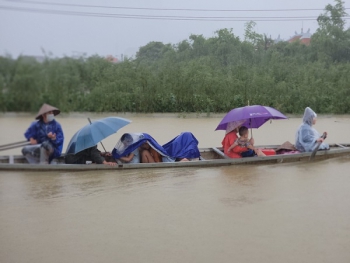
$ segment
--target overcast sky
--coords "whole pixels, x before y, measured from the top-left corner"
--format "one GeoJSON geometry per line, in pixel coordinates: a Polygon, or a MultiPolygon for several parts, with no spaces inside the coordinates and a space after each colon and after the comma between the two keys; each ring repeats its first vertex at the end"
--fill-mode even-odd
{"type": "MultiPolygon", "coordinates": [[[[217,0],[213,1],[193,0],[164,1],[158,0],[130,0],[126,1],[108,0],[53,0],[19,1],[0,0],[0,55],[10,54],[13,58],[21,54],[41,56],[44,50],[56,57],[80,55],[84,54],[88,56],[96,54],[102,56],[112,55],[120,58],[122,54],[130,57],[135,55],[139,48],[152,41],[159,41],[165,44],[176,44],[188,38],[191,34],[202,35],[207,38],[215,35],[215,31],[225,28],[233,29],[233,33],[243,39],[244,31],[244,24],[251,19],[257,23],[255,30],[259,33],[268,35],[275,39],[279,36],[285,41],[303,28],[305,33],[309,28],[311,33],[315,32],[318,26],[316,19],[318,15],[322,13],[327,4],[335,5],[333,0],[295,0],[291,1],[273,0],[217,0]],[[289,21],[258,21],[262,19],[256,17],[283,17],[288,20],[298,17],[299,20],[289,21]],[[322,9],[320,10],[299,10],[301,9],[322,9]],[[270,11],[286,9],[289,11],[270,11]],[[125,16],[135,16],[132,18],[125,18],[125,16]],[[213,21],[222,19],[230,21],[213,21]],[[300,9],[295,12],[289,9],[300,9]]],[[[350,9],[350,0],[345,0],[345,7],[350,9]]]]}

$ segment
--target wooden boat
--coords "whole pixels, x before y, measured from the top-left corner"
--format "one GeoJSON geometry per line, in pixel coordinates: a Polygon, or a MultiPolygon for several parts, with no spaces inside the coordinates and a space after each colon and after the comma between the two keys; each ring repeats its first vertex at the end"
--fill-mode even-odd
{"type": "MultiPolygon", "coordinates": [[[[156,168],[199,167],[209,167],[231,165],[238,165],[249,164],[253,165],[264,164],[271,164],[291,162],[302,161],[309,161],[311,153],[294,153],[280,154],[262,157],[251,157],[235,159],[231,159],[224,154],[222,148],[212,147],[214,148],[200,148],[201,157],[200,160],[194,160],[186,162],[153,163],[145,163],[131,164],[118,162],[116,166],[112,166],[97,164],[85,164],[81,165],[71,164],[65,164],[63,156],[54,160],[55,164],[39,165],[28,164],[26,160],[23,156],[16,155],[0,156],[0,171],[8,170],[19,171],[79,171],[102,170],[140,169],[149,168],[156,168]]],[[[320,160],[344,156],[350,156],[350,144],[331,144],[329,150],[318,151],[314,160],[320,160]]],[[[277,149],[279,146],[259,146],[259,148],[270,149],[277,149]]]]}

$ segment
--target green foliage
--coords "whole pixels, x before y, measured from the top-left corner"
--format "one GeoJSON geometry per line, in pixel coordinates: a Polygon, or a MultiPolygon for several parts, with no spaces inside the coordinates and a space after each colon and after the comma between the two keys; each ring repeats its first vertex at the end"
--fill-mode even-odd
{"type": "Polygon", "coordinates": [[[13,60],[10,56],[0,57],[0,111],[29,111],[36,112],[43,102],[51,104],[66,112],[75,111],[114,112],[179,112],[183,117],[188,112],[204,113],[208,115],[212,112],[226,112],[236,107],[257,104],[272,106],[286,113],[302,113],[305,107],[310,106],[318,113],[335,113],[339,114],[350,113],[350,74],[350,30],[345,28],[344,16],[346,15],[343,1],[335,0],[335,6],[327,5],[324,13],[318,17],[319,28],[313,36],[310,46],[294,43],[283,42],[275,44],[265,35],[254,33],[255,22],[246,23],[245,41],[241,41],[230,29],[219,29],[213,37],[207,38],[201,35],[190,35],[189,38],[173,45],[156,42],[151,42],[139,49],[135,59],[127,59],[121,63],[114,64],[99,56],[85,57],[75,59],[66,57],[58,59],[46,57],[43,63],[21,57],[13,60]]]}
{"type": "Polygon", "coordinates": [[[350,59],[350,29],[345,29],[345,23],[346,25],[345,17],[348,15],[345,11],[344,2],[340,0],[335,0],[336,4],[333,6],[329,4],[325,9],[325,13],[319,16],[317,20],[319,25],[317,31],[312,37],[312,44],[314,55],[316,59],[325,61],[330,62],[338,62],[343,61],[348,62],[350,59]]]}
{"type": "Polygon", "coordinates": [[[245,29],[244,40],[250,43],[254,46],[257,46],[259,42],[261,42],[263,41],[263,37],[262,35],[255,32],[254,29],[256,25],[257,24],[253,21],[250,21],[245,24],[245,29]]]}

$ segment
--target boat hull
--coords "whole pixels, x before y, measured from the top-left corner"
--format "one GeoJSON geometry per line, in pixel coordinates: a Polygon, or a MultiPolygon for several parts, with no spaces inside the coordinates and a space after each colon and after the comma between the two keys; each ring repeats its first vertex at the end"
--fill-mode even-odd
{"type": "MultiPolygon", "coordinates": [[[[231,159],[225,155],[220,147],[204,148],[200,149],[201,156],[201,160],[181,162],[153,163],[143,163],[131,164],[118,162],[115,166],[111,166],[98,164],[64,164],[64,158],[55,159],[56,164],[38,165],[28,164],[23,156],[17,155],[13,156],[0,156],[0,170],[17,171],[82,171],[105,170],[139,169],[156,168],[167,168],[190,167],[210,167],[230,165],[240,165],[249,164],[253,165],[270,164],[294,162],[305,161],[309,161],[311,153],[304,153],[282,154],[273,155],[262,157],[251,157],[235,159],[231,159]]],[[[314,161],[344,156],[350,156],[350,144],[332,144],[330,150],[318,151],[315,157],[314,161]]],[[[279,146],[260,146],[260,148],[269,149],[275,149],[279,146]]]]}

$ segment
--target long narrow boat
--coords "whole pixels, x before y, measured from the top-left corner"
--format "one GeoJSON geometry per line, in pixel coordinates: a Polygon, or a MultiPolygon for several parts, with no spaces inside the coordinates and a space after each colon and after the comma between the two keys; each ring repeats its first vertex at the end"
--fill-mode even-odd
{"type": "MultiPolygon", "coordinates": [[[[309,161],[311,153],[294,153],[280,154],[262,157],[251,157],[235,159],[231,159],[224,154],[222,148],[212,147],[214,148],[200,148],[201,157],[200,160],[182,162],[146,163],[130,164],[118,162],[115,166],[96,164],[83,165],[69,164],[64,164],[64,158],[55,159],[55,164],[43,165],[38,165],[28,164],[26,160],[23,156],[14,155],[0,156],[0,170],[27,171],[78,171],[101,170],[141,169],[150,168],[164,168],[187,167],[207,167],[231,165],[238,165],[249,164],[253,165],[266,164],[271,164],[302,161],[309,161]]],[[[320,160],[344,156],[350,156],[350,144],[331,144],[329,150],[318,151],[314,160],[320,160]]],[[[258,148],[273,149],[277,149],[279,146],[261,146],[258,148]]]]}

